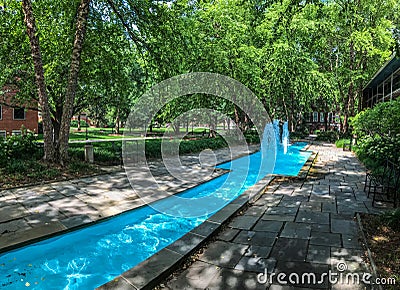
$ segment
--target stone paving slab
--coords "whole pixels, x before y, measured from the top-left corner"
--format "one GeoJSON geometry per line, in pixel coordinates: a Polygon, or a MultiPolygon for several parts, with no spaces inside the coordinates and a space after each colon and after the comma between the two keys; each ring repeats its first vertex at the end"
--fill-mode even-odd
{"type": "Polygon", "coordinates": [[[199,260],[205,262],[212,264],[216,266],[230,268],[234,268],[245,253],[249,246],[236,243],[219,241],[216,241],[207,248],[204,253],[199,256],[199,260]]]}
{"type": "Polygon", "coordinates": [[[245,289],[252,290],[265,290],[265,285],[261,285],[261,284],[257,282],[257,278],[254,273],[222,268],[220,272],[214,277],[205,289],[214,290],[228,289],[237,290],[241,290],[245,289]]]}
{"type": "Polygon", "coordinates": [[[235,243],[247,245],[258,246],[266,246],[271,247],[275,242],[276,237],[273,233],[269,232],[258,232],[242,230],[237,236],[234,241],[235,243]]]}
{"type": "Polygon", "coordinates": [[[260,216],[244,215],[243,216],[239,216],[233,219],[233,220],[229,225],[229,227],[235,228],[237,229],[250,230],[258,220],[260,216]]]}

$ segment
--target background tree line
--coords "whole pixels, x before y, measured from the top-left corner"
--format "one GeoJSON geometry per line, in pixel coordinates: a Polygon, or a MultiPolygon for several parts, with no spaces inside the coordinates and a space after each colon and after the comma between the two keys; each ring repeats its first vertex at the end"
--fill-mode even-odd
{"type": "MultiPolygon", "coordinates": [[[[313,110],[340,112],[343,132],[348,130],[349,117],[359,112],[362,87],[388,57],[398,48],[400,4],[394,0],[279,0],[228,0],[206,1],[180,0],[168,1],[130,0],[48,0],[44,1],[22,0],[0,1],[0,90],[10,86],[18,88],[17,101],[36,99],[43,118],[45,147],[45,157],[48,161],[65,163],[68,159],[67,150],[71,115],[84,111],[103,123],[107,117],[115,123],[125,120],[136,99],[150,86],[169,77],[188,72],[201,71],[220,73],[236,79],[251,89],[260,99],[272,118],[288,119],[291,131],[301,122],[300,115],[313,110]]],[[[232,118],[243,129],[250,127],[245,114],[227,100],[195,95],[189,98],[170,103],[159,112],[158,122],[169,122],[181,112],[197,107],[219,108],[232,118]]],[[[1,97],[0,102],[10,102],[1,97]]]]}

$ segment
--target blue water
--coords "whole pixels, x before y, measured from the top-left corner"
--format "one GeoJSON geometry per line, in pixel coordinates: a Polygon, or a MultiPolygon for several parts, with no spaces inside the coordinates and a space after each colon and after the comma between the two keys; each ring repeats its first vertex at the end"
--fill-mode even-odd
{"type": "MultiPolygon", "coordinates": [[[[144,206],[100,223],[8,252],[0,255],[0,289],[92,289],[103,284],[143,261],[158,251],[172,243],[207,219],[214,213],[205,211],[203,216],[195,218],[180,218],[161,213],[148,206],[144,206]]],[[[183,200],[190,199],[193,203],[200,198],[213,196],[217,200],[223,199],[227,203],[236,198],[245,190],[256,183],[268,173],[259,174],[260,160],[260,151],[249,156],[243,157],[217,166],[233,170],[230,174],[226,174],[210,181],[178,194],[183,200]],[[235,182],[244,172],[248,172],[244,182],[235,182]]],[[[297,143],[288,147],[287,154],[283,154],[283,148],[278,147],[274,173],[285,175],[297,175],[299,171],[312,152],[299,151],[307,144],[297,143]]],[[[160,207],[171,208],[179,208],[179,204],[170,197],[156,202],[160,207]]]]}

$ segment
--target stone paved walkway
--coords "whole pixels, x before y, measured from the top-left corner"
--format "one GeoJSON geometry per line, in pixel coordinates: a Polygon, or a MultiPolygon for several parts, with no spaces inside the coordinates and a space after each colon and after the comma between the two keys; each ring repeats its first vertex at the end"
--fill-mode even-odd
{"type": "MultiPolygon", "coordinates": [[[[7,190],[0,190],[0,252],[9,247],[27,241],[109,217],[140,206],[144,204],[133,189],[126,176],[125,172],[120,170],[103,175],[41,185],[25,187],[7,190]]],[[[197,180],[181,182],[167,172],[160,161],[149,162],[149,167],[161,188],[170,194],[182,191],[198,184],[197,180]]],[[[185,170],[194,175],[200,175],[205,172],[210,172],[210,167],[204,167],[204,160],[200,165],[198,156],[182,156],[181,160],[185,170]]],[[[137,181],[135,189],[139,188],[141,194],[151,194],[156,199],[165,197],[165,192],[157,192],[151,181],[140,177],[140,169],[135,177],[137,181]]],[[[232,158],[228,149],[215,150],[217,164],[232,158]]],[[[233,158],[249,152],[247,148],[236,148],[233,158]]],[[[214,178],[223,172],[216,169],[207,179],[214,178]]],[[[250,150],[255,151],[258,146],[251,146],[250,150]]]]}
{"type": "MultiPolygon", "coordinates": [[[[301,278],[302,273],[315,273],[318,281],[322,274],[330,270],[336,273],[357,273],[370,271],[362,259],[363,252],[359,239],[358,226],[354,217],[356,213],[379,213],[383,211],[372,207],[371,200],[363,193],[364,168],[351,152],[345,152],[328,144],[311,146],[310,150],[320,152],[307,180],[290,180],[270,185],[266,193],[246,210],[232,220],[226,229],[221,232],[215,241],[211,242],[190,266],[166,282],[159,286],[164,289],[302,289],[316,288],[321,289],[365,289],[365,285],[330,284],[326,278],[323,283],[302,283],[301,278]],[[257,275],[267,270],[269,280],[272,273],[286,273],[286,278],[281,276],[282,280],[288,282],[287,286],[277,282],[277,276],[273,277],[272,283],[260,283],[257,279],[257,275]],[[301,279],[290,284],[289,276],[293,272],[301,279]],[[343,272],[338,272],[337,265],[348,268],[343,272]]],[[[297,279],[294,274],[291,279],[297,279]]]]}

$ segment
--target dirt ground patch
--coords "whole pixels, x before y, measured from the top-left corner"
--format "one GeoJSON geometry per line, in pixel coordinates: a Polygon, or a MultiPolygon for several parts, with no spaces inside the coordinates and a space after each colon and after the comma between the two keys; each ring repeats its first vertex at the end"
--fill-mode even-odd
{"type": "Polygon", "coordinates": [[[392,286],[386,285],[383,286],[384,289],[399,289],[400,285],[400,225],[398,222],[391,225],[388,224],[388,219],[377,215],[361,214],[361,219],[368,245],[372,253],[372,257],[377,267],[378,276],[382,278],[396,278],[396,285],[392,286]]]}

